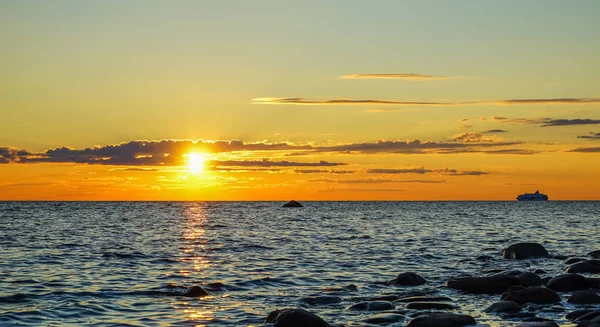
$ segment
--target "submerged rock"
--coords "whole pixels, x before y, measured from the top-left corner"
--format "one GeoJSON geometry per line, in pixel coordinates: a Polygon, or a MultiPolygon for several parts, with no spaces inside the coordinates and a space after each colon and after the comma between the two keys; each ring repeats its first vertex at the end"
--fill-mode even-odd
{"type": "Polygon", "coordinates": [[[547,284],[547,288],[560,292],[570,292],[576,290],[581,290],[589,288],[589,283],[587,279],[583,276],[578,274],[564,274],[555,277],[549,280],[547,284]]]}
{"type": "Polygon", "coordinates": [[[516,285],[519,283],[517,278],[513,276],[503,275],[493,275],[495,276],[483,277],[471,277],[451,278],[446,284],[447,287],[460,290],[468,293],[485,294],[499,294],[504,292],[512,286],[516,285]]]}
{"type": "Polygon", "coordinates": [[[383,301],[371,301],[367,302],[364,302],[358,303],[350,307],[349,310],[366,311],[381,311],[393,309],[395,308],[393,304],[389,302],[383,301]]]}
{"type": "Polygon", "coordinates": [[[365,320],[365,322],[373,324],[387,324],[397,322],[405,318],[405,316],[401,314],[395,313],[379,313],[365,320]]]}
{"type": "Polygon", "coordinates": [[[562,301],[559,295],[553,291],[547,288],[539,287],[529,287],[525,288],[517,287],[519,288],[514,288],[508,291],[502,295],[502,301],[513,301],[517,303],[522,305],[527,303],[544,304],[556,303],[562,301]]]}
{"type": "Polygon", "coordinates": [[[270,323],[274,323],[274,327],[329,327],[330,325],[325,321],[323,319],[312,313],[300,308],[295,308],[291,309],[276,310],[270,313],[267,318],[265,322],[270,323]]]}
{"type": "Polygon", "coordinates": [[[187,290],[186,291],[183,295],[183,296],[190,297],[197,297],[210,295],[209,292],[200,286],[193,286],[187,290]]]}
{"type": "Polygon", "coordinates": [[[300,203],[294,200],[292,200],[282,206],[283,207],[302,207],[304,206],[300,203]]]}
{"type": "Polygon", "coordinates": [[[520,312],[522,309],[521,305],[515,302],[511,301],[500,301],[502,302],[498,302],[494,303],[484,310],[484,312],[509,313],[516,312],[520,312]]]}
{"type": "Polygon", "coordinates": [[[451,304],[438,302],[410,302],[404,307],[407,309],[425,310],[428,309],[448,310],[452,310],[457,308],[451,304]]]}
{"type": "Polygon", "coordinates": [[[569,273],[600,273],[600,260],[596,259],[591,259],[593,260],[587,260],[575,263],[566,268],[566,272],[569,273]]]}
{"type": "Polygon", "coordinates": [[[409,272],[403,272],[405,273],[400,273],[394,280],[390,281],[391,284],[407,286],[416,286],[421,285],[426,283],[426,280],[422,277],[415,273],[409,272]]]}
{"type": "Polygon", "coordinates": [[[577,291],[572,294],[569,298],[568,301],[569,303],[580,304],[596,304],[600,303],[600,297],[597,293],[590,291],[585,290],[581,291],[577,291]]]}
{"type": "Polygon", "coordinates": [[[582,316],[586,314],[595,311],[592,309],[584,309],[582,310],[578,310],[571,312],[565,316],[565,318],[571,321],[573,321],[582,316]]]}
{"type": "Polygon", "coordinates": [[[470,325],[474,325],[477,323],[473,317],[467,315],[447,313],[426,313],[428,314],[421,315],[415,318],[408,323],[408,327],[458,327],[470,325]]]}
{"type": "Polygon", "coordinates": [[[517,243],[511,245],[507,248],[503,250],[503,257],[510,259],[525,259],[537,257],[548,257],[549,255],[547,251],[541,244],[535,243],[517,243]]]}
{"type": "Polygon", "coordinates": [[[450,301],[454,301],[451,298],[442,296],[443,297],[435,297],[417,296],[414,296],[410,297],[400,298],[394,301],[395,302],[403,302],[407,303],[414,302],[431,302],[450,301]]]}
{"type": "Polygon", "coordinates": [[[322,305],[338,303],[342,302],[342,298],[338,296],[330,296],[324,295],[326,296],[323,296],[305,297],[300,300],[310,305],[322,305]]]}

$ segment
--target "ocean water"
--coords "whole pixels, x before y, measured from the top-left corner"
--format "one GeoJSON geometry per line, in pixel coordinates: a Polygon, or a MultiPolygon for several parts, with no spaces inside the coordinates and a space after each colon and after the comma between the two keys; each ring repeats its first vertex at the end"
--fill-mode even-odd
{"type": "MultiPolygon", "coordinates": [[[[280,208],[281,202],[0,202],[0,326],[269,326],[263,322],[268,313],[277,308],[304,307],[333,324],[352,326],[369,326],[363,321],[375,313],[350,311],[350,306],[364,300],[387,294],[450,296],[458,308],[453,312],[473,315],[480,326],[512,326],[521,322],[483,313],[488,305],[499,300],[500,295],[468,295],[443,287],[450,276],[481,275],[493,269],[545,270],[550,277],[565,271],[564,259],[505,260],[500,251],[511,243],[523,241],[543,243],[551,254],[579,256],[600,248],[600,202],[306,202],[304,208],[280,208]],[[406,271],[416,272],[429,281],[424,286],[404,287],[377,284],[406,271]],[[303,301],[304,296],[337,295],[343,302],[327,305],[309,305],[303,301]],[[212,294],[201,299],[180,296],[191,285],[202,285],[212,294]],[[486,260],[476,260],[481,255],[492,256],[486,260]]],[[[550,310],[531,307],[541,317],[550,318],[565,326],[569,325],[563,316],[577,307],[566,302],[567,293],[564,301],[550,310]]],[[[396,308],[412,314],[399,303],[396,308]]],[[[393,326],[405,326],[408,319],[393,326]]]]}

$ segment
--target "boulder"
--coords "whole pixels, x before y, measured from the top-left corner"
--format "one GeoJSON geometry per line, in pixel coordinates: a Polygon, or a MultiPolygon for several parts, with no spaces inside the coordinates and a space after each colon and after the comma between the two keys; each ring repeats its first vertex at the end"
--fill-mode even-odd
{"type": "Polygon", "coordinates": [[[600,302],[600,295],[594,292],[586,290],[582,290],[584,291],[577,291],[572,294],[569,298],[568,301],[569,303],[580,304],[599,304],[600,302]]]}
{"type": "Polygon", "coordinates": [[[593,260],[587,260],[575,263],[567,267],[566,272],[569,273],[600,273],[600,260],[596,259],[591,259],[593,260]]]}
{"type": "Polygon", "coordinates": [[[486,294],[500,294],[504,292],[512,286],[516,285],[519,283],[517,278],[513,276],[501,275],[493,275],[495,276],[483,277],[473,277],[451,278],[446,284],[447,287],[460,290],[467,293],[486,294]]]}
{"type": "Polygon", "coordinates": [[[581,316],[594,311],[593,309],[584,309],[582,310],[578,310],[571,312],[565,316],[565,318],[571,321],[573,321],[580,317],[581,316]]]}
{"type": "Polygon", "coordinates": [[[310,305],[322,305],[333,304],[342,302],[342,298],[338,296],[316,296],[312,297],[305,297],[300,300],[310,305]]]}
{"type": "Polygon", "coordinates": [[[421,315],[413,319],[408,323],[408,327],[458,327],[470,325],[474,325],[477,323],[473,317],[467,315],[446,313],[429,313],[427,314],[421,315]]]}
{"type": "Polygon", "coordinates": [[[269,314],[266,320],[267,323],[274,323],[274,327],[329,327],[330,325],[325,321],[321,318],[316,315],[301,308],[294,308],[292,309],[275,310],[269,314]]]}
{"type": "Polygon", "coordinates": [[[522,309],[521,305],[515,302],[511,301],[500,301],[502,302],[498,302],[494,303],[484,310],[486,312],[505,313],[520,312],[522,309]]]}
{"type": "Polygon", "coordinates": [[[503,257],[510,259],[525,259],[539,257],[548,257],[549,255],[547,251],[541,244],[535,243],[517,243],[511,245],[507,248],[503,250],[503,257]]]}
{"type": "Polygon", "coordinates": [[[210,295],[208,291],[207,291],[203,288],[200,286],[196,286],[196,285],[186,290],[186,291],[183,295],[183,296],[190,297],[198,297],[210,295]]]}
{"type": "Polygon", "coordinates": [[[405,318],[405,316],[401,314],[395,313],[381,313],[374,315],[364,321],[371,324],[387,324],[397,322],[405,318]]]}
{"type": "Polygon", "coordinates": [[[395,279],[390,282],[391,284],[407,286],[416,286],[421,285],[426,283],[426,280],[422,277],[415,273],[409,272],[403,272],[405,273],[400,273],[395,279]]]}
{"type": "Polygon", "coordinates": [[[393,309],[395,308],[393,304],[389,302],[385,301],[367,301],[369,302],[364,302],[358,303],[350,307],[349,310],[362,311],[381,311],[393,309]]]}
{"type": "Polygon", "coordinates": [[[446,310],[450,310],[457,309],[452,304],[437,302],[410,302],[406,304],[405,308],[407,309],[426,310],[431,309],[446,310]]]}
{"type": "Polygon", "coordinates": [[[576,290],[581,290],[589,288],[589,283],[587,279],[583,276],[578,274],[563,274],[565,275],[560,275],[553,278],[548,281],[547,286],[550,289],[560,292],[570,292],[576,290]]]}
{"type": "Polygon", "coordinates": [[[548,304],[560,302],[561,300],[560,296],[556,293],[550,289],[541,287],[528,287],[526,288],[514,288],[509,290],[503,294],[501,299],[504,301],[513,301],[522,305],[527,303],[544,304],[548,304]]]}
{"type": "Polygon", "coordinates": [[[300,203],[294,200],[292,200],[282,206],[283,207],[287,208],[288,207],[302,207],[304,206],[300,203]]]}
{"type": "Polygon", "coordinates": [[[584,258],[580,258],[576,257],[574,258],[569,258],[569,259],[565,261],[565,264],[569,265],[583,261],[588,260],[584,258]]]}
{"type": "Polygon", "coordinates": [[[538,286],[542,285],[542,280],[537,274],[529,272],[525,272],[516,276],[518,281],[520,285],[527,286],[538,286]]]}
{"type": "Polygon", "coordinates": [[[400,298],[394,301],[395,302],[403,302],[407,303],[414,302],[430,302],[449,301],[453,301],[451,298],[442,296],[443,297],[436,297],[416,296],[411,296],[413,297],[408,297],[400,298]]]}

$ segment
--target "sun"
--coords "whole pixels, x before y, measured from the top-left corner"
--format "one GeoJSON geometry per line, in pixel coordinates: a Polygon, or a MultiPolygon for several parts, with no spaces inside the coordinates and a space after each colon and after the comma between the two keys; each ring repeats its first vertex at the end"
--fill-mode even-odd
{"type": "Polygon", "coordinates": [[[194,174],[198,174],[204,170],[204,167],[206,159],[204,154],[192,153],[188,155],[188,168],[190,172],[194,174]]]}

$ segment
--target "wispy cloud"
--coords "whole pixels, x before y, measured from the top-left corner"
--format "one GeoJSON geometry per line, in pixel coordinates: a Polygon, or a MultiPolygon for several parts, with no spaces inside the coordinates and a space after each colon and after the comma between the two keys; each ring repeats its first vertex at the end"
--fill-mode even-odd
{"type": "Polygon", "coordinates": [[[508,131],[500,129],[490,129],[492,130],[487,130],[480,133],[486,134],[503,133],[507,133],[508,131]]]}
{"type": "Polygon", "coordinates": [[[431,173],[436,174],[454,176],[474,176],[490,174],[488,172],[478,171],[462,171],[455,169],[443,168],[445,169],[426,169],[423,167],[418,167],[418,168],[380,169],[369,169],[365,172],[373,174],[427,174],[431,173]]]}
{"type": "Polygon", "coordinates": [[[598,133],[596,133],[592,132],[588,134],[590,135],[585,135],[577,136],[577,138],[585,139],[596,140],[600,140],[600,132],[598,133]]]}
{"type": "Polygon", "coordinates": [[[571,152],[588,153],[600,153],[600,147],[580,147],[568,151],[566,152],[571,152]]]}
{"type": "Polygon", "coordinates": [[[466,77],[464,76],[438,76],[434,75],[414,74],[408,74],[386,73],[379,73],[375,74],[352,74],[348,75],[340,76],[341,79],[395,79],[399,80],[420,81],[430,81],[441,80],[456,79],[466,77]]]}
{"type": "Polygon", "coordinates": [[[294,170],[294,173],[303,174],[352,174],[357,172],[354,170],[335,170],[315,169],[297,169],[299,170],[294,170]]]}
{"type": "Polygon", "coordinates": [[[256,104],[285,105],[367,105],[371,104],[380,105],[409,106],[457,106],[480,105],[526,105],[555,104],[559,105],[566,104],[587,104],[600,103],[600,98],[566,98],[544,99],[514,99],[486,101],[458,101],[454,102],[450,101],[446,102],[414,101],[398,100],[376,99],[354,99],[342,98],[317,100],[298,97],[281,98],[277,97],[262,97],[260,98],[254,98],[251,103],[256,104]]]}
{"type": "Polygon", "coordinates": [[[520,118],[498,117],[492,117],[491,120],[492,120],[504,123],[536,124],[542,127],[566,126],[581,125],[587,125],[600,124],[600,119],[564,119],[542,118],[520,118]]]}
{"type": "Polygon", "coordinates": [[[347,165],[347,163],[341,163],[324,161],[314,162],[310,162],[280,161],[274,161],[267,159],[261,160],[228,160],[224,161],[220,160],[214,160],[209,162],[209,165],[217,168],[222,167],[226,167],[230,166],[237,167],[321,167],[340,166],[347,165]]]}
{"type": "Polygon", "coordinates": [[[352,179],[348,180],[330,179],[317,179],[309,180],[309,182],[322,183],[328,183],[349,184],[379,184],[402,183],[413,183],[432,184],[436,184],[449,183],[444,180],[401,180],[379,179],[374,179],[368,178],[370,179],[352,179]]]}
{"type": "Polygon", "coordinates": [[[449,141],[455,142],[466,143],[479,143],[483,142],[487,143],[492,142],[500,142],[503,140],[497,137],[485,135],[483,133],[471,132],[464,132],[466,133],[461,133],[453,136],[449,141]]]}

